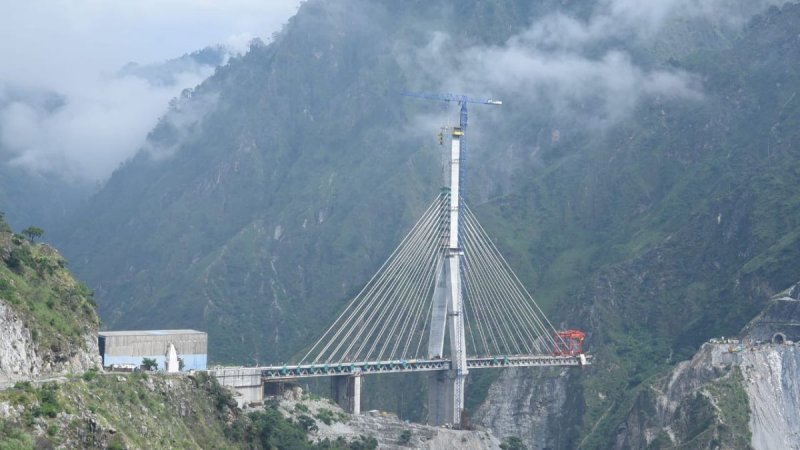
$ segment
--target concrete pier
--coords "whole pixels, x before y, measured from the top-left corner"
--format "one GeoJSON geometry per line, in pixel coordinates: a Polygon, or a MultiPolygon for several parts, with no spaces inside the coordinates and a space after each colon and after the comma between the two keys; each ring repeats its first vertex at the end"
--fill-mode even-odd
{"type": "Polygon", "coordinates": [[[356,415],[360,414],[360,404],[361,378],[360,374],[346,376],[339,376],[331,377],[331,398],[343,409],[347,412],[356,415]]]}
{"type": "Polygon", "coordinates": [[[433,372],[428,375],[428,407],[427,424],[434,426],[457,423],[453,421],[454,415],[454,397],[455,373],[451,370],[446,371],[439,371],[433,372]]]}

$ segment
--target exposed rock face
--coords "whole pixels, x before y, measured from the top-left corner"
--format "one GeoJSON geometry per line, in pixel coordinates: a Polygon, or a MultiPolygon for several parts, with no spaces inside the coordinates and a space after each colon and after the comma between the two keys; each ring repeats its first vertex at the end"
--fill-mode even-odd
{"type": "Polygon", "coordinates": [[[500,441],[488,431],[463,431],[417,424],[401,421],[393,414],[383,412],[373,411],[358,415],[346,415],[339,406],[327,399],[314,400],[303,396],[301,388],[295,388],[284,393],[280,400],[280,408],[284,416],[297,420],[303,415],[315,418],[315,429],[311,431],[311,440],[320,441],[327,439],[334,441],[338,438],[343,438],[348,441],[358,440],[361,436],[375,438],[379,449],[401,450],[410,448],[436,450],[470,450],[499,449],[500,441]],[[330,423],[326,423],[319,418],[326,413],[331,417],[330,423]]]}
{"type": "Polygon", "coordinates": [[[82,372],[89,368],[99,366],[97,335],[99,320],[96,315],[91,291],[76,280],[66,268],[67,263],[54,248],[46,244],[38,244],[11,231],[0,212],[0,388],[15,381],[56,376],[69,372],[82,372]]]}
{"type": "Polygon", "coordinates": [[[692,360],[679,363],[668,376],[654,382],[640,394],[624,423],[617,431],[612,447],[621,449],[678,447],[683,448],[738,448],[750,446],[755,449],[800,449],[800,347],[792,341],[800,337],[800,302],[796,299],[798,290],[796,286],[772,299],[764,310],[744,328],[741,339],[714,340],[702,346],[692,360]],[[775,335],[781,335],[781,343],[775,343],[775,335]]]}
{"type": "Polygon", "coordinates": [[[534,374],[525,369],[506,369],[488,391],[486,400],[475,413],[473,420],[490,430],[493,434],[501,438],[519,437],[529,449],[560,448],[569,448],[569,443],[559,442],[560,430],[560,414],[564,411],[567,401],[568,369],[553,369],[541,370],[534,374]]]}
{"type": "Polygon", "coordinates": [[[679,363],[668,376],[654,382],[641,392],[624,423],[618,428],[612,444],[612,448],[623,449],[654,448],[740,448],[750,442],[750,434],[747,425],[749,415],[748,404],[742,383],[742,376],[738,369],[743,353],[730,353],[731,344],[705,344],[692,360],[679,363]]]}
{"type": "Polygon", "coordinates": [[[0,382],[23,376],[39,376],[41,364],[37,364],[38,359],[30,331],[24,324],[20,317],[4,302],[0,299],[0,382]]]}
{"type": "Polygon", "coordinates": [[[625,423],[617,432],[614,448],[658,448],[676,446],[683,448],[738,448],[743,444],[749,444],[755,449],[800,449],[800,348],[795,345],[764,344],[751,347],[726,343],[722,344],[705,344],[692,360],[680,363],[665,381],[654,383],[650,390],[640,396],[625,423]]]}
{"type": "Polygon", "coordinates": [[[745,327],[742,334],[749,341],[773,343],[762,347],[761,351],[742,352],[740,362],[751,407],[750,426],[752,433],[752,446],[757,449],[800,449],[800,348],[796,344],[800,339],[800,283],[775,296],[763,311],[745,327]]]}
{"type": "Polygon", "coordinates": [[[749,399],[751,412],[749,425],[752,432],[752,446],[756,449],[780,449],[795,450],[800,449],[800,347],[793,345],[771,345],[761,351],[743,353],[741,364],[745,382],[745,388],[749,399]]]}
{"type": "Polygon", "coordinates": [[[99,353],[96,335],[96,331],[85,334],[83,338],[83,347],[66,343],[64,347],[56,351],[49,348],[40,350],[34,341],[31,331],[22,319],[10,306],[0,299],[0,384],[33,378],[55,376],[72,372],[82,372],[90,368],[99,366],[99,353]]]}

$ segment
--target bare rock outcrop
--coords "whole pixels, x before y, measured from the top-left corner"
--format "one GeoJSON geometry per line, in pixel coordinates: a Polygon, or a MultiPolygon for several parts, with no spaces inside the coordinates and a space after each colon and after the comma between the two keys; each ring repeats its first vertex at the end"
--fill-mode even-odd
{"type": "Polygon", "coordinates": [[[620,449],[649,448],[739,448],[800,450],[800,347],[796,342],[800,334],[800,302],[797,298],[800,289],[796,286],[772,298],[766,308],[745,327],[738,338],[716,338],[703,345],[691,360],[678,363],[669,374],[653,382],[639,396],[624,422],[617,431],[613,446],[620,449]]]}
{"type": "Polygon", "coordinates": [[[71,373],[80,373],[90,368],[99,366],[99,353],[96,334],[97,329],[91,330],[82,337],[82,345],[65,342],[59,349],[47,348],[40,348],[35,341],[32,331],[28,327],[22,317],[7,303],[0,299],[0,385],[5,385],[16,381],[50,377],[71,373]]]}
{"type": "Polygon", "coordinates": [[[519,437],[529,449],[560,448],[569,448],[572,444],[562,441],[566,434],[563,426],[562,415],[568,410],[566,406],[570,400],[568,388],[570,384],[569,374],[570,368],[537,370],[515,369],[505,370],[489,389],[486,399],[473,416],[473,421],[485,427],[500,438],[519,437]]]}
{"type": "Polygon", "coordinates": [[[744,384],[749,400],[751,413],[749,423],[752,434],[752,445],[754,449],[777,449],[796,450],[800,449],[800,347],[793,345],[770,344],[760,351],[747,352],[742,355],[741,365],[744,378],[744,384]]]}
{"type": "Polygon", "coordinates": [[[500,450],[500,441],[488,431],[474,430],[455,430],[442,427],[429,426],[402,421],[394,414],[372,410],[359,415],[348,415],[337,405],[330,400],[303,395],[302,389],[296,387],[285,392],[280,399],[280,411],[287,417],[300,422],[307,421],[314,422],[309,434],[311,439],[317,442],[325,440],[335,441],[340,438],[350,442],[364,438],[375,439],[378,449],[391,450],[417,449],[440,450],[500,450]]]}
{"type": "Polygon", "coordinates": [[[41,366],[32,337],[30,330],[26,327],[23,321],[10,306],[0,299],[0,382],[22,377],[39,377],[41,366]]]}

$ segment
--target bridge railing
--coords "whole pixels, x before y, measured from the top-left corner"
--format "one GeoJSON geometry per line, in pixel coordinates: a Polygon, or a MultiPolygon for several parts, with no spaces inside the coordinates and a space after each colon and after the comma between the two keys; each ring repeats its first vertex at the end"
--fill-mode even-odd
{"type": "MultiPolygon", "coordinates": [[[[399,360],[292,365],[241,368],[212,369],[212,374],[218,378],[235,377],[240,378],[244,376],[259,377],[264,381],[300,378],[378,374],[383,373],[400,373],[451,370],[451,361],[447,359],[425,359],[423,360],[399,360]]],[[[469,370],[488,368],[523,367],[572,366],[590,365],[590,356],[581,354],[574,356],[544,355],[523,355],[467,358],[467,366],[469,370]]]]}
{"type": "Polygon", "coordinates": [[[265,380],[272,379],[298,378],[305,377],[334,376],[365,374],[430,371],[445,370],[450,369],[450,360],[436,359],[434,360],[400,360],[365,362],[317,364],[274,366],[261,368],[262,376],[265,380]]]}

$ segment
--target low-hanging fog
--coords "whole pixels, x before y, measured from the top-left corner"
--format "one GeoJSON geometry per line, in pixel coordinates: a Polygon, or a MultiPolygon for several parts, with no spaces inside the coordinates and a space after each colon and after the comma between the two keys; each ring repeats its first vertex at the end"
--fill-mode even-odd
{"type": "Polygon", "coordinates": [[[193,87],[213,72],[214,66],[206,64],[185,64],[175,67],[168,82],[156,82],[134,71],[120,70],[129,63],[156,64],[208,46],[223,45],[228,55],[244,51],[252,38],[258,37],[267,41],[297,9],[300,0],[257,1],[241,0],[218,2],[202,0],[149,0],[109,2],[92,0],[79,2],[50,0],[39,2],[16,2],[0,6],[0,103],[0,162],[43,174],[55,174],[74,181],[102,181],[123,161],[133,155],[143,144],[147,134],[167,109],[170,100],[186,88],[193,87]]]}

